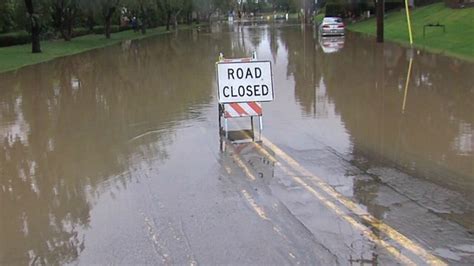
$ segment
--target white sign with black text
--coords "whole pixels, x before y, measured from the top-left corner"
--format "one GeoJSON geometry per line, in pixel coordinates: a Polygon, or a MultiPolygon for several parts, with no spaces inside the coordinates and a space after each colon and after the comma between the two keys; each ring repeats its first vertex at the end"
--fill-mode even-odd
{"type": "Polygon", "coordinates": [[[255,102],[264,102],[273,101],[274,97],[273,87],[271,61],[250,61],[248,62],[221,62],[217,64],[218,92],[219,103],[255,102]]]}

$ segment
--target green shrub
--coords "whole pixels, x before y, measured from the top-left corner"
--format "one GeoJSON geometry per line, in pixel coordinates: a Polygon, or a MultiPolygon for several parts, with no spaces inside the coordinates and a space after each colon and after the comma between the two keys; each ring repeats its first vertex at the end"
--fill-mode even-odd
{"type": "Polygon", "coordinates": [[[326,16],[333,17],[337,16],[340,17],[344,17],[345,11],[346,13],[346,6],[345,4],[333,3],[330,3],[326,4],[326,16]]]}
{"type": "MultiPolygon", "coordinates": [[[[96,34],[105,34],[105,26],[96,26],[95,28],[94,26],[93,32],[96,34]]],[[[114,33],[119,32],[120,28],[118,25],[111,25],[111,33],[114,33]]]]}
{"type": "Polygon", "coordinates": [[[31,40],[30,34],[28,32],[24,31],[21,31],[17,32],[13,32],[4,34],[0,34],[0,47],[3,47],[17,45],[29,43],[31,40]]]}
{"type": "Polygon", "coordinates": [[[77,28],[74,28],[73,31],[73,38],[83,36],[89,34],[90,34],[89,29],[81,27],[77,28]]]}
{"type": "Polygon", "coordinates": [[[130,29],[132,28],[128,25],[122,25],[124,26],[120,26],[119,29],[120,32],[125,31],[130,29]]]}

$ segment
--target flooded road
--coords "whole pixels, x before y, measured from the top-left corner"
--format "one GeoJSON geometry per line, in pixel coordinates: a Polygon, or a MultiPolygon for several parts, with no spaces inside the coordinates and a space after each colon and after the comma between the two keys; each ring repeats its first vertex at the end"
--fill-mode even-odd
{"type": "MultiPolygon", "coordinates": [[[[393,44],[376,45],[373,39],[349,33],[343,38],[319,39],[313,28],[282,24],[272,25],[258,24],[234,25],[221,24],[200,30],[184,31],[119,45],[57,60],[0,75],[0,264],[273,264],[444,264],[474,264],[474,64],[441,56],[406,49],[393,44]],[[236,143],[219,136],[215,76],[215,63],[220,52],[229,57],[243,57],[257,51],[259,59],[272,60],[276,101],[264,104],[264,134],[262,143],[236,143]]],[[[244,119],[230,122],[231,131],[249,127],[248,121],[244,119]]]]}

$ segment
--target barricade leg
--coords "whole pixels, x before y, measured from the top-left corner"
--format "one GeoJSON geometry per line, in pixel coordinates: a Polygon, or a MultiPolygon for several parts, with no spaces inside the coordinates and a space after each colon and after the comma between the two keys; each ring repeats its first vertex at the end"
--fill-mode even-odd
{"type": "Polygon", "coordinates": [[[254,126],[253,116],[250,116],[251,126],[252,136],[252,140],[255,141],[255,137],[254,126]]]}
{"type": "Polygon", "coordinates": [[[228,122],[226,117],[224,120],[225,131],[225,135],[227,139],[228,137],[228,122]]]}
{"type": "Polygon", "coordinates": [[[219,135],[222,135],[222,126],[221,122],[222,116],[222,109],[221,104],[218,104],[218,121],[219,131],[219,135]]]}
{"type": "Polygon", "coordinates": [[[220,135],[220,150],[221,152],[225,152],[226,150],[226,143],[224,138],[223,135],[220,135]]]}

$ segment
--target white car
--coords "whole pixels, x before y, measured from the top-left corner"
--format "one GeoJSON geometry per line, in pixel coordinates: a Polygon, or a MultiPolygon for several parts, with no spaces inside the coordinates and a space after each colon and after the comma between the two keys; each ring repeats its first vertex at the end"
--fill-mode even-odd
{"type": "Polygon", "coordinates": [[[319,31],[321,36],[336,35],[344,35],[345,33],[345,26],[342,19],[339,17],[325,17],[319,27],[319,31]]]}

